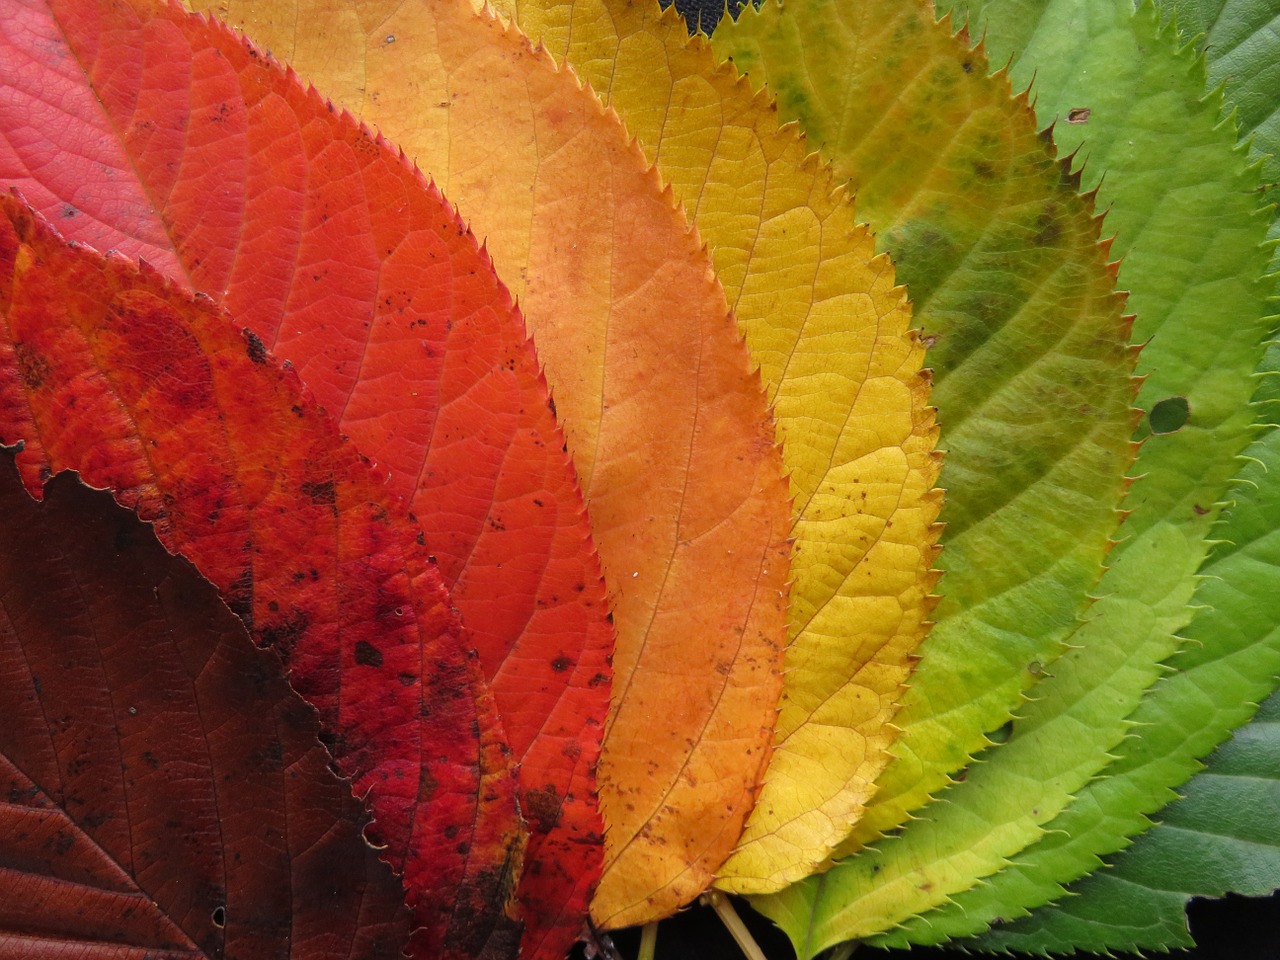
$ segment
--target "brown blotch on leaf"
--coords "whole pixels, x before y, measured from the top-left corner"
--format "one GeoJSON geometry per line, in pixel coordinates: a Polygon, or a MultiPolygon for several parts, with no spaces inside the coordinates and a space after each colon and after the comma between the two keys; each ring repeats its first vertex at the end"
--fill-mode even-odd
{"type": "Polygon", "coordinates": [[[541,833],[549,832],[558,825],[561,816],[562,800],[549,783],[544,789],[532,789],[524,792],[522,796],[522,813],[531,824],[541,833]]]}

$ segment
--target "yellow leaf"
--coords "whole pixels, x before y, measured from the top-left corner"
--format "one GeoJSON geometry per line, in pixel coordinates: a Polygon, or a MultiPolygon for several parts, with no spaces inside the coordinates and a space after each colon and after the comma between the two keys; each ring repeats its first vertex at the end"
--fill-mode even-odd
{"type": "Polygon", "coordinates": [[[690,39],[678,15],[646,0],[497,0],[500,10],[604,93],[684,204],[713,251],[715,264],[773,401],[795,500],[792,606],[786,680],[772,758],[761,797],[736,851],[721,870],[717,886],[739,893],[771,893],[821,865],[861,815],[896,732],[890,723],[915,650],[924,634],[937,536],[936,429],[922,376],[923,346],[910,328],[910,310],[886,257],[875,257],[872,237],[855,223],[852,208],[794,129],[779,130],[773,105],[716,61],[704,39],[690,39]]]}
{"type": "Polygon", "coordinates": [[[623,926],[667,915],[705,889],[738,838],[769,752],[786,630],[789,500],[765,398],[704,250],[615,116],[519,34],[453,0],[407,4],[396,0],[242,0],[214,9],[399,144],[447,193],[487,243],[498,270],[522,301],[582,482],[618,626],[613,709],[608,721],[599,773],[602,807],[607,823],[605,871],[592,910],[602,926],[623,926]]]}

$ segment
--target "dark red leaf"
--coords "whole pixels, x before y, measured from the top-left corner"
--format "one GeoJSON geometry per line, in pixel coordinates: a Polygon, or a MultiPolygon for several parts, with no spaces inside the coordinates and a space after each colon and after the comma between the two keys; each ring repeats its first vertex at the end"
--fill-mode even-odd
{"type": "Polygon", "coordinates": [[[68,473],[53,478],[40,505],[25,493],[10,451],[0,452],[0,736],[0,958],[125,958],[234,957],[238,960],[383,960],[397,956],[410,935],[402,887],[360,835],[366,816],[347,783],[331,773],[314,710],[287,686],[276,654],[255,649],[242,626],[186,561],[166,553],[148,526],[68,473]]]}
{"type": "Polygon", "coordinates": [[[259,642],[284,656],[294,687],[318,707],[333,753],[361,796],[367,793],[387,861],[403,875],[416,918],[428,927],[425,956],[503,954],[514,951],[516,924],[504,914],[519,846],[509,755],[475,658],[464,650],[458,623],[438,574],[405,516],[405,509],[306,394],[292,371],[278,366],[252,334],[243,334],[206,298],[193,299],[147,268],[68,244],[13,197],[3,197],[0,245],[0,438],[26,442],[17,464],[34,495],[50,472],[71,468],[153,522],[163,544],[187,556],[219,589],[259,642]]]}
{"type": "Polygon", "coordinates": [[[527,950],[558,928],[547,950],[559,956],[578,932],[601,864],[601,821],[596,807],[594,771],[608,699],[613,632],[579,491],[521,317],[459,218],[399,155],[226,31],[160,5],[62,0],[11,5],[0,62],[27,119],[0,121],[0,171],[70,238],[144,257],[188,285],[218,299],[276,355],[287,358],[360,449],[390,471],[390,490],[410,500],[485,669],[518,761],[524,805],[533,833],[519,895],[528,908],[527,950]]]}

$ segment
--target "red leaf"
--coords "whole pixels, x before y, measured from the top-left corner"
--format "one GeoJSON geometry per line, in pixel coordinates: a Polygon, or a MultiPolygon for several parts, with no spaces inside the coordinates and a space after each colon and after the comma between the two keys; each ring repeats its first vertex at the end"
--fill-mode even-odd
{"type": "Polygon", "coordinates": [[[24,491],[9,450],[0,459],[0,680],[0,911],[0,958],[236,957],[245,960],[291,957],[318,960],[395,957],[410,935],[402,888],[359,834],[366,815],[347,784],[330,772],[314,711],[287,686],[276,654],[255,650],[242,626],[186,562],[169,555],[138,519],[66,473],[48,483],[46,502],[37,505],[24,491]]]}
{"type": "Polygon", "coordinates": [[[90,485],[109,488],[155,526],[162,543],[185,554],[216,584],[259,641],[283,655],[295,687],[317,706],[340,766],[369,797],[387,862],[404,875],[414,916],[428,927],[426,955],[500,955],[513,951],[515,923],[504,916],[517,832],[513,790],[501,729],[436,569],[417,542],[402,506],[302,390],[294,372],[278,367],[251,333],[242,335],[209,301],[175,290],[152,270],[69,245],[12,197],[3,197],[0,239],[0,437],[26,442],[17,464],[33,494],[51,471],[76,468],[90,485]]]}
{"type": "Polygon", "coordinates": [[[10,47],[0,49],[0,68],[15,78],[33,127],[8,123],[12,154],[0,169],[73,239],[146,257],[218,299],[277,355],[287,358],[360,449],[390,471],[390,489],[410,500],[483,663],[520,766],[522,797],[533,830],[519,896],[529,909],[526,951],[538,946],[544,923],[561,929],[546,950],[560,956],[579,931],[601,863],[601,823],[595,800],[594,770],[608,698],[613,633],[581,498],[522,320],[474,240],[440,198],[400,156],[226,32],[168,8],[66,0],[13,13],[10,47]]]}

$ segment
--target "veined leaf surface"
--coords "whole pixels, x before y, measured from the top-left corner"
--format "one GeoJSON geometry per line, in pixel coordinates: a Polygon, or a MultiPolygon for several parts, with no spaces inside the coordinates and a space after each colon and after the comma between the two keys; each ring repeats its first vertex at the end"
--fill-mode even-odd
{"type": "MultiPolygon", "coordinates": [[[[1192,706],[1203,697],[1178,676],[1157,682],[1184,635],[1212,650],[1226,638],[1192,630],[1197,572],[1210,548],[1206,539],[1242,450],[1254,434],[1253,372],[1268,328],[1266,218],[1259,209],[1257,169],[1250,170],[1231,123],[1221,123],[1221,96],[1204,98],[1204,63],[1184,48],[1150,5],[1134,13],[1127,0],[1053,0],[1040,6],[1044,32],[1036,31],[1014,69],[1027,78],[1035,69],[1040,103],[1061,116],[1082,105],[1091,110],[1087,122],[1060,125],[1060,136],[1090,154],[1088,171],[1108,171],[1100,193],[1110,204],[1117,251],[1125,256],[1121,279],[1131,286],[1139,336],[1150,339],[1138,364],[1147,377],[1139,401],[1149,412],[1129,506],[1133,508],[1092,618],[1073,638],[1078,645],[1039,688],[993,766],[1011,764],[1020,737],[1031,736],[1084,748],[1102,732],[1141,729],[1143,734],[1093,746],[1099,766],[1119,756],[1102,778],[1062,786],[1081,795],[1048,825],[1044,840],[1018,855],[1013,866],[939,912],[885,939],[923,943],[981,931],[997,917],[1008,918],[1061,895],[1061,884],[1096,869],[1098,855],[1116,851],[1197,767],[1196,762],[1252,709],[1202,711],[1192,706]],[[1178,719],[1184,710],[1198,713],[1192,737],[1178,719]],[[1143,701],[1168,695],[1167,706],[1137,709],[1143,701]],[[1117,685],[1122,671],[1135,671],[1137,677],[1117,685]]],[[[1252,704],[1272,690],[1273,662],[1261,648],[1258,656],[1219,666],[1216,695],[1228,704],[1252,704]]],[[[994,26],[1007,18],[1024,24],[1026,9],[991,5],[983,21],[994,26]]],[[[1029,777],[1048,769],[1029,742],[1021,765],[1029,777]]]]}
{"type": "Polygon", "coordinates": [[[286,684],[277,654],[255,649],[241,623],[186,561],[168,554],[139,518],[64,473],[46,484],[43,504],[26,495],[10,451],[0,452],[0,610],[0,712],[0,859],[0,956],[17,960],[51,960],[58,957],[239,957],[245,960],[378,960],[401,952],[411,930],[401,886],[360,834],[367,816],[347,783],[331,773],[314,711],[286,684]]]}
{"type": "MultiPolygon", "coordinates": [[[[1060,652],[1101,569],[1130,457],[1132,352],[1092,205],[1040,135],[1025,96],[1013,97],[1006,76],[988,77],[984,53],[934,21],[931,7],[919,3],[799,1],[744,11],[737,22],[722,20],[712,44],[759,85],[767,80],[784,119],[797,118],[857,193],[859,215],[865,216],[910,289],[918,321],[933,342],[929,354],[946,458],[942,601],[897,721],[904,728],[871,805],[846,853],[898,825],[998,730],[1060,652]]],[[[865,921],[878,924],[919,902],[919,892],[901,897],[863,861],[866,885],[895,903],[884,916],[868,906],[865,921]]],[[[903,851],[904,884],[913,856],[903,851]]]]}
{"type": "Polygon", "coordinates": [[[690,38],[675,11],[644,0],[502,0],[497,7],[605,96],[685,207],[713,253],[715,265],[770,395],[795,500],[792,602],[785,682],[771,760],[759,799],[733,856],[720,868],[717,886],[737,892],[769,892],[807,875],[846,837],[864,808],[897,729],[890,725],[928,614],[937,514],[935,429],[920,368],[924,353],[887,256],[877,256],[866,228],[854,227],[853,209],[794,129],[780,130],[773,104],[716,61],[705,38],[690,38]]]}
{"type": "Polygon", "coordinates": [[[1262,897],[1274,892],[1280,872],[1280,854],[1274,827],[1280,811],[1280,695],[1272,694],[1249,724],[1242,727],[1208,760],[1208,768],[1179,789],[1183,797],[1163,810],[1156,826],[1105,868],[1070,886],[1073,896],[965,943],[992,950],[1063,951],[1086,950],[1092,952],[1155,950],[1194,946],[1187,928],[1186,906],[1192,898],[1237,893],[1262,897]]]}
{"type": "Polygon", "coordinates": [[[74,3],[55,5],[48,36],[38,39],[15,27],[8,54],[17,100],[40,117],[39,98],[60,91],[59,121],[81,109],[79,122],[48,122],[33,139],[13,117],[8,127],[11,155],[1,169],[77,240],[146,257],[218,300],[280,357],[289,359],[361,451],[389,471],[389,490],[410,502],[481,659],[519,765],[524,810],[533,828],[521,898],[528,907],[527,946],[539,943],[547,928],[565,927],[553,952],[563,952],[579,931],[601,863],[603,825],[596,805],[594,772],[607,706],[613,633],[579,491],[523,321],[481,250],[451,208],[395,151],[222,30],[202,26],[166,7],[138,5],[140,17],[74,3]],[[113,173],[79,169],[72,159],[87,138],[113,173]],[[82,57],[40,62],[45,50],[66,42],[82,57]],[[144,226],[119,215],[121,207],[149,217],[144,226]]]}
{"type": "Polygon", "coordinates": [[[253,335],[239,330],[205,298],[193,299],[148,269],[70,246],[14,197],[0,196],[0,440],[25,445],[16,460],[28,489],[37,495],[49,473],[71,468],[154,523],[162,544],[189,557],[264,644],[285,659],[293,686],[317,707],[333,754],[373,812],[383,858],[402,876],[416,921],[426,927],[420,956],[502,956],[515,952],[518,926],[505,912],[521,845],[507,748],[476,662],[467,649],[446,592],[401,504],[303,391],[293,370],[276,365],[253,335]],[[460,842],[469,845],[471,856],[449,857],[460,842]]]}
{"type": "MultiPolygon", "coordinates": [[[[1191,945],[1184,908],[1192,896],[1220,896],[1229,891],[1263,896],[1280,885],[1280,853],[1275,842],[1275,812],[1280,794],[1280,695],[1273,695],[1254,719],[1208,760],[1208,768],[1177,790],[1184,798],[1160,811],[1157,826],[1100,870],[1068,887],[1069,897],[986,932],[976,943],[993,949],[1106,950],[1166,949],[1191,945]]],[[[1280,670],[1280,434],[1274,430],[1246,449],[1251,461],[1234,491],[1235,501],[1212,531],[1216,545],[1206,564],[1195,599],[1204,605],[1186,632],[1191,641],[1170,663],[1174,669],[1150,691],[1133,718],[1143,724],[1141,742],[1131,744],[1106,778],[1089,787],[1084,798],[1106,811],[1151,808],[1141,790],[1175,782],[1186,767],[1185,754],[1198,755],[1224,731],[1246,719],[1280,670]]],[[[1108,814],[1092,833],[1132,833],[1131,816],[1108,814]]],[[[1067,847],[1082,840],[1053,837],[1067,847]]],[[[1157,801],[1173,798],[1168,790],[1156,794],[1157,801]]]]}
{"type": "Polygon", "coordinates": [[[401,145],[472,221],[519,299],[547,375],[585,493],[618,629],[613,703],[598,771],[607,831],[606,866],[591,912],[601,926],[622,926],[666,915],[706,888],[740,834],[769,753],[786,631],[789,501],[764,396],[706,255],[622,126],[576,79],[495,19],[475,15],[464,0],[406,4],[394,0],[253,0],[213,8],[401,145]]]}

